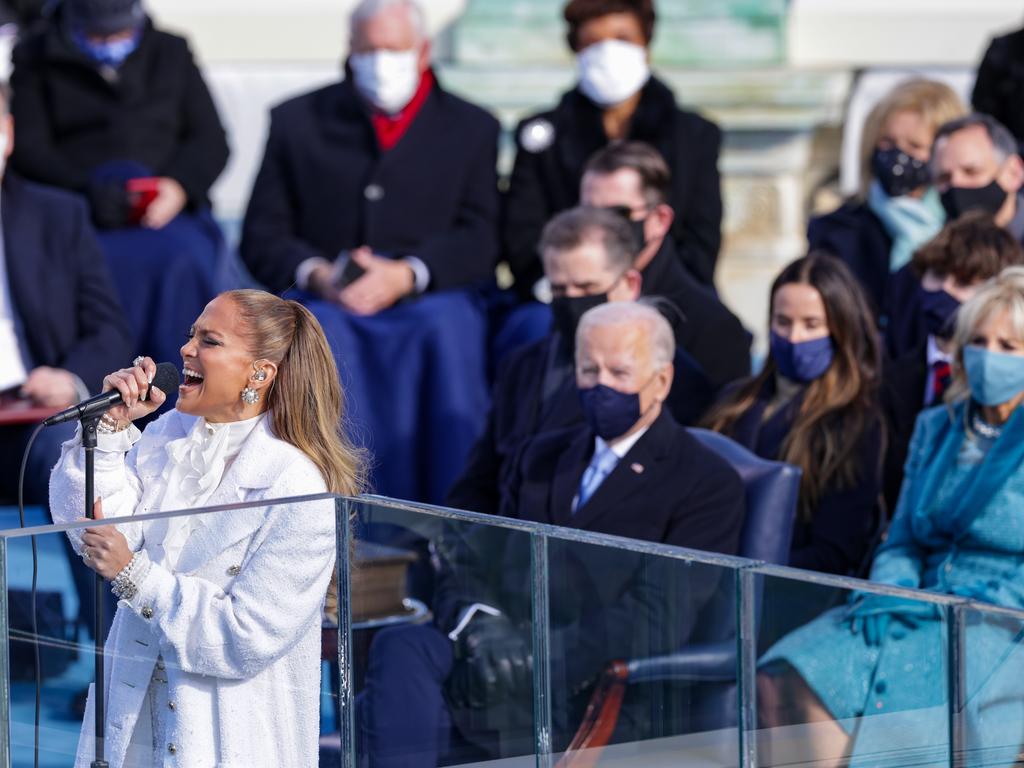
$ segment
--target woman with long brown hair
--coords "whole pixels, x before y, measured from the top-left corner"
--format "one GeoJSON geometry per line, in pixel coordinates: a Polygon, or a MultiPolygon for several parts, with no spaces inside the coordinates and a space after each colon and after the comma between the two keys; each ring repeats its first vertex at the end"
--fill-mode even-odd
{"type": "Polygon", "coordinates": [[[880,356],[873,320],[860,287],[847,266],[833,256],[815,253],[789,264],[772,285],[770,308],[770,354],[761,373],[734,388],[710,413],[706,425],[737,440],[762,457],[794,464],[803,471],[799,509],[790,556],[790,566],[833,573],[848,573],[860,563],[868,545],[879,494],[882,432],[877,402],[880,356]]]}
{"type": "MultiPolygon", "coordinates": [[[[163,765],[168,757],[190,765],[316,765],[318,747],[321,613],[335,561],[335,517],[332,501],[253,507],[200,516],[130,522],[124,518],[158,511],[277,499],[328,492],[354,495],[362,486],[364,459],[342,433],[343,399],[335,362],[319,324],[303,306],[260,291],[232,291],[216,297],[196,320],[181,351],[184,377],[176,407],[140,432],[132,422],[156,410],[167,396],[150,384],[157,368],[151,358],[137,357],[132,366],[107,375],[103,389],[120,391],[124,403],[109,410],[99,425],[96,468],[96,517],[117,518],[118,525],[71,532],[72,544],[90,567],[109,581],[119,605],[108,641],[106,745],[111,767],[163,765]]],[[[78,519],[84,480],[81,440],[68,441],[51,478],[51,505],[56,523],[78,519]]],[[[92,758],[95,691],[91,691],[75,765],[88,766],[92,758]]]]}

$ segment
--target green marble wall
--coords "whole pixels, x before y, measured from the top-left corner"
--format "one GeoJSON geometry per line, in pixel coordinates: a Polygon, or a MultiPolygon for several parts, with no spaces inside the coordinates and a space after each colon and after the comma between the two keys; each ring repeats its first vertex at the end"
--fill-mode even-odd
{"type": "MultiPolygon", "coordinates": [[[[658,21],[654,50],[655,64],[664,67],[712,67],[781,64],[785,57],[786,0],[661,0],[657,3],[658,21]]],[[[515,62],[521,66],[568,63],[570,56],[564,40],[564,23],[561,17],[563,3],[559,0],[469,0],[467,9],[454,31],[454,61],[465,64],[491,64],[515,62]]]]}

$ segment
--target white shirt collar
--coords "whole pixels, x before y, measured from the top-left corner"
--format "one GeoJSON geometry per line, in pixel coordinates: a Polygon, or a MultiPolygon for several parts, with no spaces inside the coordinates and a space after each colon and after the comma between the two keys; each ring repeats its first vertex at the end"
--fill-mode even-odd
{"type": "Polygon", "coordinates": [[[626,438],[619,441],[614,445],[610,445],[600,437],[595,437],[595,455],[600,452],[609,449],[621,460],[632,448],[636,443],[648,430],[650,426],[647,426],[626,438]]]}
{"type": "Polygon", "coordinates": [[[933,367],[935,363],[941,362],[952,363],[952,358],[950,354],[942,351],[939,347],[934,335],[929,335],[927,340],[926,359],[929,370],[933,367]]]}

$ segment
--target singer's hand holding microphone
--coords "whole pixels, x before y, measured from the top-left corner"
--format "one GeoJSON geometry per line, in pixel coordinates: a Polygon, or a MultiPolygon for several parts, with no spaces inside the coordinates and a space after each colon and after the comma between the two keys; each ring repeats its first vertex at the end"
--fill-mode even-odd
{"type": "MultiPolygon", "coordinates": [[[[103,381],[103,394],[78,406],[101,413],[105,410],[108,417],[116,422],[116,429],[127,428],[129,423],[155,412],[166,400],[166,392],[159,385],[169,388],[177,383],[178,377],[175,367],[169,363],[156,364],[149,356],[135,359],[134,365],[111,373],[103,381]]],[[[124,536],[113,525],[87,529],[82,536],[84,562],[106,580],[111,580],[131,561],[133,554],[124,536]]],[[[94,506],[94,519],[103,519],[102,499],[97,499],[94,506]]]]}
{"type": "Polygon", "coordinates": [[[117,422],[119,427],[153,413],[166,401],[166,393],[153,383],[157,373],[157,365],[150,357],[142,357],[136,365],[113,372],[104,378],[102,391],[106,393],[116,389],[121,395],[122,403],[115,405],[107,411],[108,416],[117,422]]]}

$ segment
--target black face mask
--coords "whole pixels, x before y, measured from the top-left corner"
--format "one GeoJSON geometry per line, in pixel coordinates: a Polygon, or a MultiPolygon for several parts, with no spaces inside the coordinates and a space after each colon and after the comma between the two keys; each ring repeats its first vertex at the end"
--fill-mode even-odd
{"type": "Polygon", "coordinates": [[[645,230],[646,218],[639,220],[630,220],[630,224],[633,230],[636,242],[638,255],[646,247],[647,243],[645,230]]]}
{"type": "Polygon", "coordinates": [[[995,180],[989,184],[979,188],[952,187],[941,194],[941,202],[949,221],[955,220],[969,211],[978,210],[994,215],[1000,210],[1007,200],[1008,194],[995,180]]]}
{"type": "Polygon", "coordinates": [[[647,240],[645,230],[646,221],[649,214],[644,216],[642,220],[634,220],[632,217],[632,210],[627,206],[612,206],[605,209],[619,215],[629,223],[633,231],[636,245],[636,253],[639,254],[647,244],[647,240]]]}
{"type": "Polygon", "coordinates": [[[897,148],[890,149],[876,149],[872,156],[871,165],[873,173],[888,196],[893,197],[903,196],[931,182],[931,176],[927,164],[908,155],[897,148]]]}
{"type": "Polygon", "coordinates": [[[562,337],[569,348],[574,348],[576,329],[580,319],[585,312],[608,301],[607,293],[573,297],[560,296],[553,298],[550,305],[552,313],[553,327],[562,337]]]}

